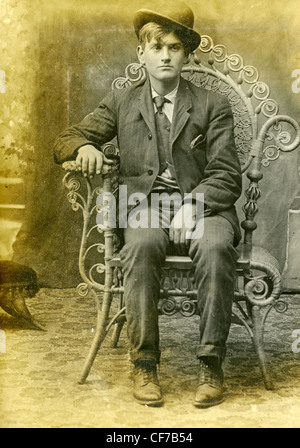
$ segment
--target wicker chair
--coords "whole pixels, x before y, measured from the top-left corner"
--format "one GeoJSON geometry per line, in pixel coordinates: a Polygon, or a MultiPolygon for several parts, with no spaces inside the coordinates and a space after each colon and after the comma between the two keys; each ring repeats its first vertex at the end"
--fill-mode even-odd
{"type": "MultiPolygon", "coordinates": [[[[259,80],[257,68],[245,64],[238,54],[228,54],[224,45],[215,45],[210,36],[202,36],[201,44],[183,70],[181,75],[197,85],[220,93],[228,98],[234,115],[236,145],[242,169],[249,182],[245,189],[246,201],[243,207],[245,218],[241,223],[243,231],[243,240],[239,248],[240,254],[236,268],[237,278],[232,311],[232,323],[244,325],[247,330],[255,347],[266,389],[273,389],[272,382],[267,370],[263,342],[264,324],[269,313],[273,308],[278,312],[284,312],[288,306],[280,299],[281,289],[281,275],[277,260],[266,249],[252,245],[252,235],[256,228],[255,216],[258,210],[257,203],[261,195],[259,183],[263,177],[262,170],[279,157],[280,151],[292,151],[298,147],[300,140],[300,126],[293,118],[279,114],[278,104],[271,98],[268,86],[259,80]]],[[[118,150],[113,144],[109,143],[103,147],[104,153],[115,160],[115,165],[105,165],[102,175],[92,181],[77,173],[74,161],[64,162],[63,167],[67,172],[62,181],[68,190],[68,198],[74,210],[81,210],[83,214],[83,227],[79,258],[79,268],[83,281],[78,287],[78,293],[82,296],[93,295],[96,301],[98,315],[95,336],[84,366],[79,382],[84,384],[100,347],[111,328],[114,327],[112,347],[116,347],[123,325],[126,320],[123,299],[123,280],[121,263],[117,252],[118,244],[118,235],[115,229],[111,228],[100,229],[97,225],[95,215],[103,211],[101,206],[97,204],[97,194],[110,193],[118,194],[118,150]],[[118,300],[118,312],[111,316],[111,300],[118,300]],[[95,252],[104,261],[95,263],[95,252]]],[[[178,312],[185,316],[197,315],[197,298],[190,258],[181,256],[168,256],[165,263],[159,306],[160,313],[171,315],[178,312]]],[[[116,79],[112,85],[113,89],[125,88],[145,76],[144,68],[134,62],[126,67],[125,76],[116,79]]]]}

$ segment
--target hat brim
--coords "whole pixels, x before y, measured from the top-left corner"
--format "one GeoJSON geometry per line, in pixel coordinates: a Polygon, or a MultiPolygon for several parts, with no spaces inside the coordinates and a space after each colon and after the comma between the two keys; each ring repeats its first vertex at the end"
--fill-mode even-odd
{"type": "Polygon", "coordinates": [[[201,40],[201,36],[196,31],[169,17],[147,9],[142,9],[137,12],[134,17],[133,23],[137,37],[139,37],[139,31],[146,23],[153,22],[164,25],[166,24],[175,25],[182,32],[185,37],[187,41],[191,51],[197,50],[201,40]]]}

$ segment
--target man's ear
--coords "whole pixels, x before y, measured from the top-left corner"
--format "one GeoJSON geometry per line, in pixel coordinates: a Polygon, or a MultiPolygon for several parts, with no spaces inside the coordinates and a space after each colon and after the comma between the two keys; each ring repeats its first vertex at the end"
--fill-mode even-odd
{"type": "Polygon", "coordinates": [[[144,51],[142,46],[140,44],[137,48],[137,54],[140,64],[144,66],[145,65],[144,56],[144,51]]]}

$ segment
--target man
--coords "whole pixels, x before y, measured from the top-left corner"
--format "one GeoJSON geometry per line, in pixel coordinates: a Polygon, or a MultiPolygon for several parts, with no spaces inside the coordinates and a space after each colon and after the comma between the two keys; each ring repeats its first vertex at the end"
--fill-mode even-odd
{"type": "Polygon", "coordinates": [[[120,253],[123,268],[127,327],[131,359],[133,363],[134,397],[142,405],[159,406],[163,404],[163,398],[157,375],[156,366],[160,360],[158,319],[157,308],[162,267],[168,250],[173,247],[180,252],[189,254],[193,263],[198,291],[198,305],[200,316],[200,338],[197,353],[199,360],[199,376],[194,401],[196,407],[206,407],[220,403],[223,398],[223,374],[222,367],[230,324],[237,253],[235,247],[240,237],[239,228],[234,205],[241,192],[241,171],[234,142],[232,113],[227,100],[218,94],[197,87],[179,76],[183,65],[200,43],[200,35],[193,29],[194,15],[185,3],[173,2],[163,7],[138,10],[134,17],[134,27],[139,40],[137,54],[148,75],[146,81],[124,89],[111,92],[104,98],[97,109],[79,124],[68,129],[57,139],[55,146],[56,159],[59,163],[76,157],[77,167],[87,176],[101,173],[103,162],[109,163],[101,151],[101,146],[117,136],[120,153],[119,185],[126,185],[129,196],[140,192],[147,199],[131,209],[128,224],[124,229],[124,244],[120,253]],[[163,206],[154,205],[151,194],[163,193],[180,195],[181,203],[176,202],[172,208],[170,226],[166,225],[166,214],[163,206]],[[158,219],[159,226],[140,226],[130,225],[142,211],[158,219]],[[201,193],[204,198],[204,236],[201,232],[202,221],[197,214],[201,193]],[[190,200],[182,201],[187,192],[190,200]]]}

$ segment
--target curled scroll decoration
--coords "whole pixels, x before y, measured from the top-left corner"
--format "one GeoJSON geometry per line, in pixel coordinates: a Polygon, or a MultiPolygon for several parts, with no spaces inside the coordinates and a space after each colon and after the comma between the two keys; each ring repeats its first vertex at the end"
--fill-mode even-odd
{"type": "Polygon", "coordinates": [[[169,316],[173,315],[179,312],[179,313],[185,317],[190,317],[196,314],[197,310],[197,301],[186,297],[180,297],[168,296],[167,298],[163,298],[159,303],[159,309],[162,314],[169,316]]]}
{"type": "Polygon", "coordinates": [[[176,301],[174,297],[168,297],[167,299],[163,299],[161,305],[160,309],[162,313],[169,316],[174,314],[177,312],[177,308],[176,301]]]}
{"type": "Polygon", "coordinates": [[[280,299],[278,300],[277,300],[274,306],[275,310],[279,313],[284,313],[286,312],[288,308],[288,304],[284,300],[280,299]]]}
{"type": "Polygon", "coordinates": [[[259,78],[259,74],[257,69],[253,66],[245,65],[241,71],[241,76],[240,80],[245,82],[249,84],[253,83],[257,83],[259,78]]]}
{"type": "MultiPolygon", "coordinates": [[[[260,101],[264,101],[268,99],[270,92],[269,87],[264,83],[260,81],[258,81],[251,85],[251,86],[247,93],[250,99],[252,97],[260,101]]],[[[258,114],[260,112],[259,105],[256,110],[258,114]]]]}
{"type": "Polygon", "coordinates": [[[296,149],[300,143],[300,125],[295,120],[288,116],[282,115],[276,115],[275,117],[271,117],[262,127],[257,140],[260,144],[262,153],[262,165],[266,167],[272,161],[277,160],[281,152],[290,152],[296,149]],[[264,147],[263,146],[265,141],[271,141],[273,142],[264,147]],[[284,123],[289,129],[283,128],[284,123]]]}
{"type": "Polygon", "coordinates": [[[90,289],[87,283],[80,283],[79,285],[78,283],[76,290],[78,295],[82,297],[87,297],[89,293],[90,289]]]}
{"type": "Polygon", "coordinates": [[[195,313],[196,315],[197,308],[197,304],[195,300],[186,299],[181,302],[181,309],[180,311],[183,316],[188,317],[193,316],[195,313]]]}
{"type": "Polygon", "coordinates": [[[224,45],[215,44],[210,36],[204,35],[198,48],[194,54],[194,64],[183,69],[191,72],[190,80],[207,89],[214,90],[227,96],[232,108],[235,122],[236,144],[243,172],[247,170],[255,156],[264,157],[263,165],[267,166],[269,162],[279,157],[280,151],[291,151],[299,145],[299,131],[293,120],[287,116],[283,117],[278,115],[279,109],[278,103],[270,97],[270,90],[266,83],[259,80],[258,70],[253,66],[245,65],[241,56],[237,54],[228,54],[224,45]],[[265,151],[261,145],[261,153],[253,153],[251,142],[257,148],[256,140],[260,137],[260,128],[264,128],[264,123],[271,118],[288,122],[296,131],[294,138],[288,130],[280,132],[273,145],[265,148],[265,151]],[[205,56],[206,63],[202,61],[201,55],[205,56]]]}
{"type": "Polygon", "coordinates": [[[146,72],[144,68],[141,64],[136,63],[132,63],[127,66],[125,70],[125,77],[119,77],[114,80],[111,86],[113,90],[116,89],[122,89],[127,87],[131,85],[136,82],[140,81],[146,77],[146,72]]]}
{"type": "MultiPolygon", "coordinates": [[[[89,277],[91,280],[94,286],[98,284],[96,280],[93,277],[93,273],[95,270],[97,274],[103,274],[105,271],[105,265],[102,263],[95,263],[89,270],[89,277]]],[[[101,285],[101,290],[104,290],[103,285],[101,285]]]]}
{"type": "Polygon", "coordinates": [[[103,189],[98,185],[94,187],[90,179],[82,177],[81,173],[77,173],[75,161],[73,161],[63,163],[63,167],[67,172],[63,179],[63,185],[68,189],[67,198],[71,204],[73,210],[81,210],[83,219],[83,228],[80,245],[79,256],[79,269],[83,282],[78,287],[77,291],[80,296],[84,297],[90,293],[93,289],[96,291],[104,291],[104,286],[94,278],[93,273],[103,274],[103,264],[99,263],[94,263],[87,269],[89,255],[93,252],[104,255],[105,248],[103,242],[98,242],[94,244],[90,244],[90,238],[93,232],[103,233],[102,229],[97,225],[91,226],[91,219],[97,212],[97,205],[94,205],[96,196],[102,193],[103,189]],[[83,179],[86,189],[85,193],[82,193],[83,189],[83,179]]]}
{"type": "Polygon", "coordinates": [[[264,262],[264,263],[251,261],[251,269],[259,271],[265,273],[264,277],[262,276],[255,278],[251,279],[245,286],[245,293],[248,300],[252,305],[257,305],[263,307],[275,304],[276,300],[280,297],[281,291],[281,280],[278,271],[275,267],[268,263],[264,262]],[[272,291],[269,290],[269,285],[266,279],[272,284],[272,291]]]}
{"type": "Polygon", "coordinates": [[[81,188],[81,182],[79,178],[71,177],[70,178],[71,174],[69,171],[64,177],[63,179],[63,183],[67,190],[68,190],[67,197],[68,200],[71,204],[72,209],[75,211],[80,210],[78,209],[84,210],[86,206],[86,202],[84,198],[79,192],[81,188]]]}
{"type": "Polygon", "coordinates": [[[159,302],[159,312],[168,316],[178,313],[186,317],[197,314],[197,290],[195,286],[194,269],[187,269],[183,270],[178,268],[165,267],[163,277],[161,281],[161,298],[159,302]]]}

